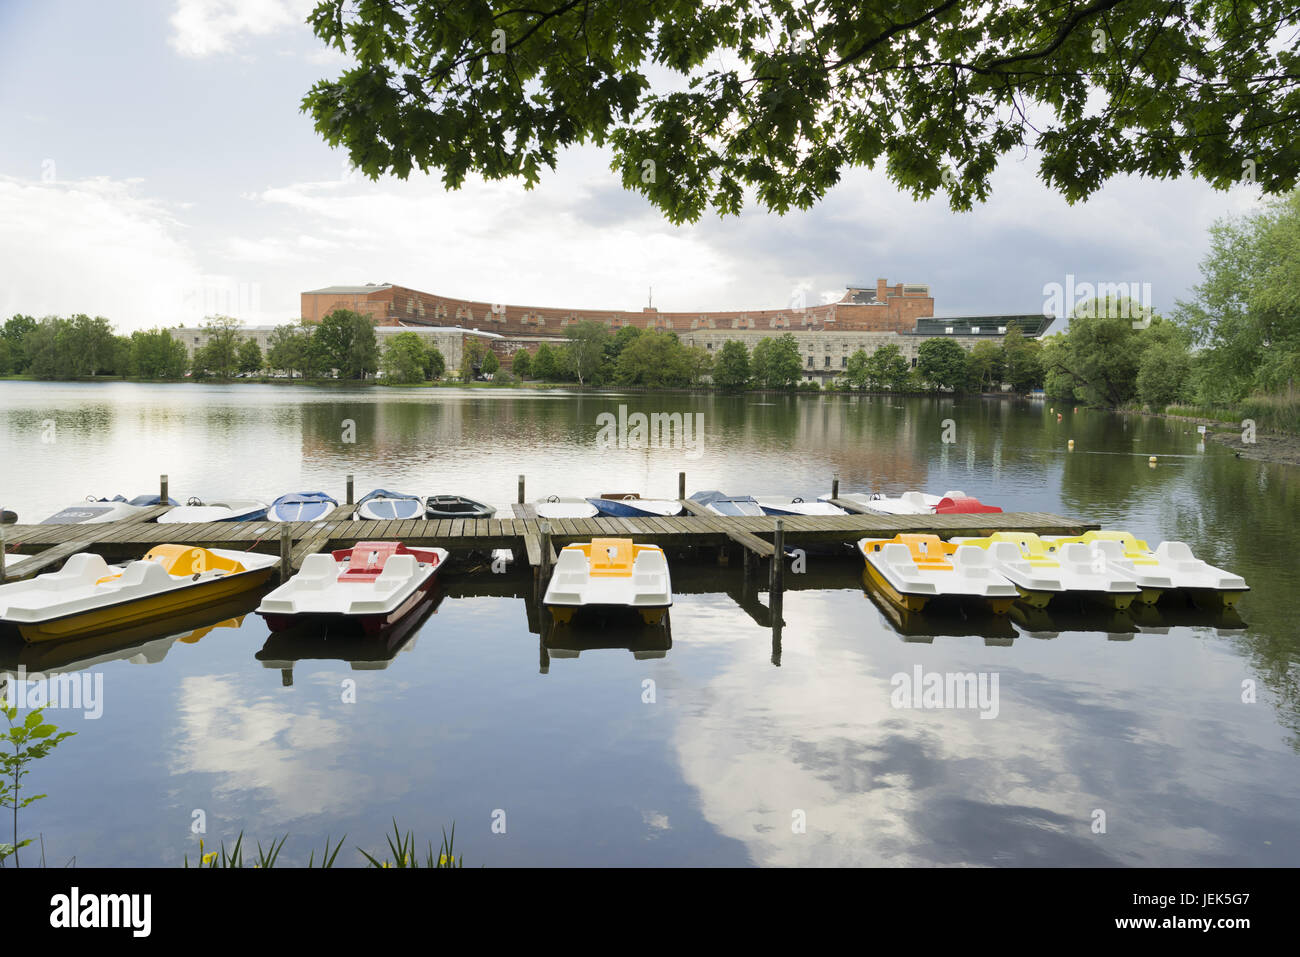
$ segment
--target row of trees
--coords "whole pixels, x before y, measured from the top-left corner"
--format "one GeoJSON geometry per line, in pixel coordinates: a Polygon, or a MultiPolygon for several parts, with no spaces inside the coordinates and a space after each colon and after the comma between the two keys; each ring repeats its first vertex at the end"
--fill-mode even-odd
{"type": "MultiPolygon", "coordinates": [[[[513,369],[517,376],[553,382],[681,387],[697,386],[707,375],[715,386],[728,391],[795,388],[804,373],[798,339],[792,334],[761,338],[751,351],[742,341],[727,340],[716,353],[697,347],[685,347],[673,332],[625,327],[614,333],[602,324],[588,321],[572,326],[565,341],[541,345],[534,355],[523,351],[515,354],[513,369]]],[[[929,339],[920,346],[915,370],[896,345],[886,345],[869,354],[862,348],[850,356],[831,388],[859,391],[916,391],[933,390],[976,391],[1008,382],[1021,392],[1042,385],[1042,369],[1039,342],[1025,338],[1013,322],[1002,342],[981,342],[969,353],[951,339],[929,339]]]]}
{"type": "MultiPolygon", "coordinates": [[[[175,379],[187,375],[228,379],[238,373],[251,374],[270,369],[285,371],[292,377],[317,378],[334,371],[342,378],[363,379],[383,368],[393,379],[408,382],[442,377],[446,363],[437,348],[426,348],[416,333],[395,336],[381,357],[372,320],[350,310],[335,310],[319,322],[279,326],[270,336],[265,354],[257,341],[244,335],[240,320],[223,316],[210,317],[204,324],[205,340],[190,360],[185,345],[166,329],[155,329],[118,336],[107,318],[82,315],[38,319],[18,314],[0,326],[0,375],[29,375],[44,379],[68,379],[98,375],[127,376],[150,379],[175,379]]],[[[481,365],[491,372],[495,357],[483,358],[481,349],[473,354],[474,371],[481,365]]]]}
{"type": "Polygon", "coordinates": [[[1232,410],[1248,402],[1284,402],[1297,409],[1296,381],[1300,371],[1300,194],[1298,190],[1250,215],[1218,221],[1210,230],[1210,251],[1201,265],[1202,278],[1189,301],[1179,301],[1169,318],[1154,314],[1143,318],[1134,304],[1123,300],[1080,303],[1067,331],[1044,339],[1042,354],[1047,394],[1110,408],[1138,403],[1158,411],[1178,403],[1232,410]]]}

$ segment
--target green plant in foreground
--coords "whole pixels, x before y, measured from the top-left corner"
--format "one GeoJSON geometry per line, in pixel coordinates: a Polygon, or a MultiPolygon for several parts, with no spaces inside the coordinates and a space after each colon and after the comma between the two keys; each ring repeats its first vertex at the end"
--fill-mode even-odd
{"type": "Polygon", "coordinates": [[[0,740],[12,748],[12,753],[6,750],[0,753],[0,806],[12,810],[13,843],[0,843],[0,867],[12,856],[16,867],[21,867],[17,851],[31,843],[30,839],[18,841],[18,811],[47,795],[39,794],[20,799],[21,784],[31,762],[47,756],[52,749],[76,732],[59,732],[56,726],[42,722],[42,709],[33,709],[20,724],[14,724],[19,710],[0,700],[0,711],[4,714],[9,726],[7,732],[0,734],[0,740]]]}
{"type": "MultiPolygon", "coordinates": [[[[394,818],[394,833],[387,840],[392,860],[385,858],[382,861],[359,847],[357,849],[373,868],[407,867],[449,868],[463,866],[463,862],[454,856],[454,822],[450,837],[444,829],[442,842],[436,856],[430,842],[422,865],[416,854],[413,832],[401,833],[394,818]]],[[[205,852],[203,838],[199,842],[199,861],[195,866],[201,868],[242,868],[248,866],[244,859],[244,836],[242,831],[228,852],[223,841],[218,850],[205,852]]],[[[280,852],[288,838],[287,834],[264,849],[258,842],[256,860],[250,864],[254,869],[266,869],[276,866],[280,852]]],[[[307,867],[333,868],[346,836],[332,846],[328,837],[318,865],[316,861],[315,850],[311,853],[307,867]]],[[[188,855],[184,856],[183,867],[190,868],[188,855]]]]}

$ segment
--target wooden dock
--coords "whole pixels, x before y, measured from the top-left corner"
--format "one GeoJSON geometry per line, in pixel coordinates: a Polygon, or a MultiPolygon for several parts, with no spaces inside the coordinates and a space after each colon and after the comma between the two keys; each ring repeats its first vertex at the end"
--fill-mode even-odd
{"type": "MultiPolygon", "coordinates": [[[[441,547],[454,554],[509,549],[534,571],[534,588],[544,589],[559,546],[600,537],[627,537],[674,552],[698,548],[741,551],[746,580],[754,576],[760,559],[769,559],[769,593],[779,621],[785,562],[770,560],[785,548],[851,543],[865,537],[889,538],[901,533],[931,533],[944,538],[988,535],[1000,530],[1072,535],[1098,528],[1098,524],[1052,514],[1035,512],[944,515],[886,515],[873,513],[839,497],[838,475],[832,480],[830,500],[850,514],[825,516],[734,517],[714,515],[685,497],[686,475],[680,472],[678,498],[685,514],[669,517],[542,519],[525,497],[525,476],[518,476],[518,503],[509,507],[510,514],[486,519],[354,521],[354,476],[346,476],[345,502],[320,521],[293,523],[267,521],[159,524],[156,520],[169,506],[151,507],[121,521],[98,524],[47,524],[0,526],[0,581],[22,579],[58,567],[71,555],[89,550],[111,561],[138,559],[156,545],[175,542],[199,547],[281,554],[282,578],[301,566],[306,557],[316,552],[347,548],[363,541],[401,541],[410,546],[441,547]]],[[[160,500],[168,499],[168,476],[160,476],[160,500]]]]}
{"type": "Polygon", "coordinates": [[[92,551],[112,560],[142,557],[153,545],[177,542],[203,547],[278,553],[286,527],[292,544],[291,565],[300,567],[305,556],[318,551],[351,547],[360,541],[399,540],[411,546],[439,546],[454,552],[510,549],[527,555],[529,565],[536,567],[549,561],[541,555],[543,541],[555,546],[602,537],[629,537],[670,550],[703,546],[738,546],[757,558],[773,557],[773,540],[780,524],[787,547],[852,541],[865,537],[888,537],[907,532],[933,533],[943,538],[986,535],[998,531],[1027,531],[1042,534],[1080,534],[1099,525],[1046,512],[899,516],[860,513],[835,516],[731,517],[694,513],[671,517],[540,519],[529,506],[513,506],[523,514],[505,518],[471,520],[353,521],[349,506],[342,506],[324,520],[305,523],[282,523],[269,521],[159,524],[142,515],[110,524],[16,525],[3,529],[10,557],[17,554],[33,556],[9,568],[9,578],[25,577],[50,568],[78,551],[92,551]]]}

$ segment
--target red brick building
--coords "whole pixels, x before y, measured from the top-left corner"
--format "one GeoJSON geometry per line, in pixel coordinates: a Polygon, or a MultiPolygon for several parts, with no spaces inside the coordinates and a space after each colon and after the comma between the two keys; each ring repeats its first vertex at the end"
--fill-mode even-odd
{"type": "Polygon", "coordinates": [[[838,302],[827,304],[794,303],[781,310],[663,312],[651,307],[636,311],[497,304],[444,297],[386,283],[355,286],[333,286],[301,293],[301,316],[316,322],[334,309],[345,308],[373,317],[379,325],[457,326],[487,330],[507,336],[564,336],[567,325],[587,320],[602,322],[615,329],[628,325],[687,332],[705,329],[912,332],[920,319],[934,315],[934,302],[927,285],[890,284],[879,278],[874,287],[850,286],[838,302]]]}

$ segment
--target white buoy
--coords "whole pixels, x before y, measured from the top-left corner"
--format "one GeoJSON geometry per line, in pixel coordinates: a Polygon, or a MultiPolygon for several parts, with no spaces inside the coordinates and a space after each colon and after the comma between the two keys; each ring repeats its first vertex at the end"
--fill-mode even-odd
{"type": "Polygon", "coordinates": [[[1073,439],[1068,440],[1068,449],[1073,452],[1075,445],[1075,443],[1073,439]]]}

